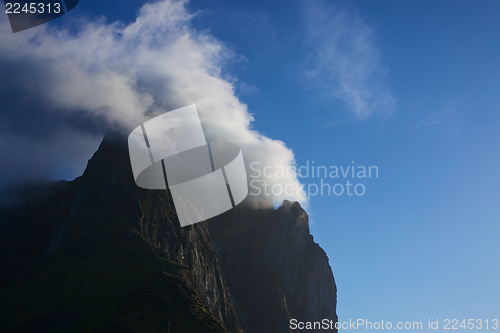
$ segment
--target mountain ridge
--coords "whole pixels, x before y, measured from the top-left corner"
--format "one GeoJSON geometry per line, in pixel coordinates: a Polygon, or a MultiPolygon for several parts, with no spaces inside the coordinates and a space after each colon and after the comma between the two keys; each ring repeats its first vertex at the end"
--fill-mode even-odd
{"type": "MultiPolygon", "coordinates": [[[[90,161],[83,175],[72,182],[67,182],[44,204],[19,212],[0,237],[16,240],[1,247],[0,265],[11,268],[0,275],[0,281],[8,289],[0,294],[0,305],[11,328],[23,331],[45,317],[53,318],[45,332],[57,332],[82,323],[99,330],[140,331],[138,327],[152,323],[149,331],[166,332],[166,318],[170,318],[169,325],[173,322],[172,312],[176,306],[163,302],[168,298],[184,300],[183,316],[208,332],[292,332],[287,323],[292,317],[302,321],[318,321],[324,318],[336,320],[336,286],[326,254],[314,241],[309,231],[307,214],[298,204],[286,201],[279,209],[257,208],[247,201],[234,209],[208,221],[181,228],[169,192],[138,189],[133,180],[125,137],[113,132],[107,135],[90,161]],[[50,284],[50,272],[66,266],[70,272],[83,262],[92,267],[92,260],[96,261],[97,272],[89,273],[88,279],[96,282],[96,288],[109,293],[109,299],[86,299],[80,303],[72,301],[72,279],[79,279],[68,273],[66,280],[60,282],[68,294],[49,296],[64,299],[66,303],[56,303],[39,311],[31,310],[32,316],[27,318],[9,316],[12,312],[4,302],[32,287],[32,303],[39,307],[42,285],[35,283],[34,278],[48,273],[46,282],[50,284]],[[33,231],[33,223],[43,232],[36,246],[30,245],[39,233],[33,231]],[[78,303],[70,316],[61,310],[65,305],[69,308],[78,303]],[[141,304],[150,310],[146,313],[132,304],[141,304]],[[106,311],[104,304],[113,304],[114,312],[106,311]],[[9,252],[24,253],[20,258],[9,256],[9,252]],[[114,283],[124,285],[123,289],[109,287],[114,283]],[[130,275],[116,275],[116,270],[122,270],[130,275]],[[24,233],[18,231],[22,220],[24,233]],[[49,209],[43,218],[39,212],[49,209]],[[127,276],[135,282],[127,283],[127,276]],[[122,300],[122,304],[117,304],[116,299],[122,300]]],[[[26,311],[26,305],[18,302],[16,311],[26,311]]],[[[91,282],[82,278],[82,286],[91,282]]],[[[178,330],[182,323],[176,322],[178,330]]]]}

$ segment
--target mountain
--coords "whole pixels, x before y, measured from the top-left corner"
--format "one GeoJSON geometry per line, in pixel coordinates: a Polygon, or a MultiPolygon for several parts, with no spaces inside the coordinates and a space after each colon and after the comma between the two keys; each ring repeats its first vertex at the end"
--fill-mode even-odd
{"type": "Polygon", "coordinates": [[[169,192],[140,189],[134,184],[125,137],[115,133],[107,135],[88,164],[83,175],[71,182],[59,182],[23,188],[17,204],[0,209],[0,322],[2,332],[242,332],[266,333],[295,332],[289,328],[289,320],[307,321],[336,320],[336,287],[327,256],[310,234],[307,214],[298,204],[287,201],[278,209],[257,207],[247,200],[234,209],[204,222],[181,228],[169,192]]]}

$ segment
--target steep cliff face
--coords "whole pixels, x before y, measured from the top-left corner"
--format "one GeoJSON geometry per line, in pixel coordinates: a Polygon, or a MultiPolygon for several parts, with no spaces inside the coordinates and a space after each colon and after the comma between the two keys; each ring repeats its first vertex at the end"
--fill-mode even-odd
{"type": "Polygon", "coordinates": [[[81,234],[94,229],[97,233],[95,237],[99,238],[102,229],[109,229],[108,218],[131,221],[143,239],[147,241],[160,256],[188,268],[194,278],[200,300],[210,309],[211,313],[233,332],[241,331],[238,320],[231,303],[228,289],[216,250],[205,223],[201,223],[185,228],[180,227],[172,201],[166,191],[151,191],[138,188],[133,179],[126,142],[122,136],[108,136],[90,161],[82,179],[82,184],[79,189],[68,217],[62,225],[47,252],[78,246],[88,246],[81,241],[81,234]]]}
{"type": "Polygon", "coordinates": [[[0,264],[10,269],[0,272],[0,281],[7,290],[0,294],[0,319],[13,331],[28,332],[37,326],[39,332],[79,331],[134,332],[146,329],[150,332],[167,332],[170,324],[173,332],[270,332],[290,332],[289,319],[295,318],[301,321],[316,321],[325,318],[335,320],[336,288],[327,257],[310,235],[307,215],[297,203],[285,202],[278,210],[254,207],[247,203],[208,221],[181,229],[168,191],[151,191],[138,188],[133,181],[125,138],[119,135],[108,135],[90,161],[83,176],[73,182],[61,183],[36,205],[19,207],[0,214],[4,227],[0,236],[11,241],[2,246],[3,255],[0,264]],[[11,256],[12,251],[23,255],[11,256]]]}
{"type": "Polygon", "coordinates": [[[246,332],[290,332],[289,323],[292,318],[301,321],[320,321],[324,319],[336,321],[336,288],[333,275],[326,255],[310,234],[307,213],[296,203],[285,201],[279,209],[264,209],[254,210],[252,214],[248,214],[249,208],[242,206],[226,214],[208,225],[222,260],[229,286],[246,332]]]}

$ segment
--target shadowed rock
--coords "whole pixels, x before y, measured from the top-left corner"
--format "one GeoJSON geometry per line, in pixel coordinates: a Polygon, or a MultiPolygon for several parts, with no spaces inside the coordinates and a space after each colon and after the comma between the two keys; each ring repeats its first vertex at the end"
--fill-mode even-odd
{"type": "Polygon", "coordinates": [[[7,287],[0,297],[1,321],[12,331],[27,332],[35,326],[42,332],[77,331],[86,331],[81,327],[109,332],[135,332],[142,325],[150,331],[167,332],[167,321],[176,325],[176,332],[184,331],[217,332],[291,332],[288,321],[292,318],[304,321],[336,320],[336,287],[327,256],[310,235],[307,214],[298,204],[285,201],[279,209],[257,208],[249,202],[244,202],[236,208],[208,221],[181,228],[169,192],[144,190],[134,184],[125,136],[112,134],[106,136],[81,177],[74,181],[47,185],[52,190],[43,192],[40,200],[30,200],[32,204],[1,210],[0,215],[0,257],[2,290],[7,287]],[[176,303],[167,299],[179,299],[179,308],[175,308],[176,303]],[[189,322],[182,328],[180,318],[189,322]]]}

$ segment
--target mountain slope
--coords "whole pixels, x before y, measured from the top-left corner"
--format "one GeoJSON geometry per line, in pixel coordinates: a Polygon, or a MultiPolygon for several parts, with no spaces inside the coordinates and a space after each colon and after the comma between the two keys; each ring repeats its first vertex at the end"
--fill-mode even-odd
{"type": "Polygon", "coordinates": [[[310,236],[306,213],[295,203],[285,202],[279,210],[256,208],[247,203],[208,221],[181,229],[168,191],[151,191],[138,188],[133,180],[125,137],[111,133],[104,140],[88,164],[83,176],[72,182],[52,186],[45,198],[34,205],[25,205],[0,213],[1,227],[0,264],[10,269],[0,271],[0,282],[8,289],[0,294],[0,318],[4,331],[29,332],[36,326],[38,332],[94,331],[117,332],[168,332],[169,324],[173,332],[289,332],[288,323],[290,318],[306,321],[316,321],[325,318],[335,320],[336,288],[327,257],[310,236]]]}
{"type": "Polygon", "coordinates": [[[337,321],[336,308],[336,288],[332,272],[325,252],[314,242],[309,230],[307,214],[299,204],[286,201],[277,209],[259,209],[248,215],[248,207],[239,207],[217,219],[208,226],[222,260],[229,286],[237,304],[240,318],[246,318],[243,323],[247,332],[260,332],[264,326],[267,332],[290,332],[289,325],[290,319],[294,318],[300,321],[319,321],[326,319],[337,321]]]}

